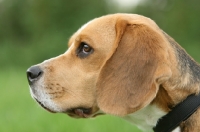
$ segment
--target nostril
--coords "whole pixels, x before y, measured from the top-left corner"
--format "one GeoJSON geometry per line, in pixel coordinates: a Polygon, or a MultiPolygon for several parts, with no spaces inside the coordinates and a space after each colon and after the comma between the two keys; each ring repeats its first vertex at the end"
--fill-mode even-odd
{"type": "Polygon", "coordinates": [[[34,66],[30,67],[27,71],[27,78],[30,84],[31,83],[35,81],[41,76],[43,72],[40,68],[39,66],[34,66]]]}
{"type": "Polygon", "coordinates": [[[41,72],[36,73],[28,72],[27,73],[27,74],[30,79],[34,79],[38,77],[43,73],[41,72]]]}

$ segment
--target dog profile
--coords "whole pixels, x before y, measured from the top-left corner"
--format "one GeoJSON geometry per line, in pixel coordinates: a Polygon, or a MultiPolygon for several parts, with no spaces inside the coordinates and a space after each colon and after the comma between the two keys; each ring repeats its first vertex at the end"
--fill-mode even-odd
{"type": "MultiPolygon", "coordinates": [[[[27,70],[27,75],[30,87],[31,95],[42,107],[51,112],[65,113],[74,118],[88,118],[103,114],[110,114],[118,116],[127,120],[134,124],[144,131],[151,131],[156,125],[160,118],[168,113],[178,104],[187,98],[191,94],[199,95],[200,87],[200,67],[198,63],[193,60],[179,44],[157,26],[153,20],[143,16],[135,14],[119,14],[108,15],[93,19],[81,27],[78,31],[73,34],[68,43],[68,49],[64,54],[50,59],[31,67],[27,70]]],[[[189,132],[200,132],[200,109],[197,109],[188,119],[182,122],[174,131],[189,132]]]]}

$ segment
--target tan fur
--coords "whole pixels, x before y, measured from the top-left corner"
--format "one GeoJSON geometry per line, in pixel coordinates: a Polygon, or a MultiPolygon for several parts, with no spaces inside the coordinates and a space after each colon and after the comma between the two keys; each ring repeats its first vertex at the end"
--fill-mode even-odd
{"type": "MultiPolygon", "coordinates": [[[[55,58],[46,61],[38,65],[44,71],[43,78],[43,84],[37,84],[38,86],[33,88],[40,88],[44,93],[48,95],[50,101],[55,105],[57,112],[65,112],[70,109],[78,107],[92,108],[92,114],[96,113],[99,109],[105,113],[122,116],[133,113],[149,105],[155,105],[167,113],[177,104],[183,100],[189,95],[194,93],[198,94],[200,87],[199,79],[192,79],[196,76],[189,66],[184,69],[184,65],[181,63],[185,60],[180,57],[179,50],[184,51],[173,39],[166,34],[150,19],[139,15],[131,14],[115,14],[101,17],[93,20],[75,33],[69,40],[69,49],[63,54],[55,58]],[[94,49],[93,53],[85,58],[80,58],[76,55],[76,51],[82,41],[88,44],[94,49]],[[181,71],[185,70],[185,74],[181,71]]],[[[185,132],[198,132],[200,127],[200,109],[196,113],[191,116],[188,120],[181,124],[181,130],[185,132]]],[[[50,105],[45,107],[50,109],[50,105]]]]}
{"type": "Polygon", "coordinates": [[[132,24],[127,21],[126,27],[121,26],[116,28],[124,28],[124,33],[122,37],[120,35],[121,41],[116,45],[118,45],[116,50],[112,57],[108,60],[101,71],[97,86],[97,101],[101,109],[107,113],[119,115],[124,115],[132,113],[137,110],[142,108],[151,102],[156,95],[158,89],[158,85],[156,81],[162,79],[160,78],[167,77],[162,74],[154,74],[158,68],[158,62],[160,57],[164,57],[162,54],[158,55],[159,51],[162,47],[158,44],[162,42],[156,33],[149,28],[144,25],[140,24],[132,24]]]}

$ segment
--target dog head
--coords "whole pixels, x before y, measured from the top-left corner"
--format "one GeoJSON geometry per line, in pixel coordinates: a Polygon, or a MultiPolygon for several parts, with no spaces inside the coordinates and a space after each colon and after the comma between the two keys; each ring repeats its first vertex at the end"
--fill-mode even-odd
{"type": "Polygon", "coordinates": [[[30,67],[27,71],[28,80],[30,85],[31,96],[42,106],[46,109],[52,112],[57,112],[66,113],[73,117],[82,117],[84,118],[96,116],[102,112],[121,116],[132,113],[148,105],[156,96],[160,84],[171,76],[171,72],[169,67],[167,50],[169,50],[166,43],[168,43],[163,36],[162,33],[156,24],[148,18],[142,16],[131,14],[113,14],[94,19],[83,26],[71,37],[68,43],[68,50],[63,54],[57,57],[47,60],[40,64],[30,67]]]}

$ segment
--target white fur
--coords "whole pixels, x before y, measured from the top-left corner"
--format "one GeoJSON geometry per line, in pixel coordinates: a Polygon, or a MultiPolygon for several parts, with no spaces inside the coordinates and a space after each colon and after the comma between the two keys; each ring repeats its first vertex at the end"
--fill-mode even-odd
{"type": "MultiPolygon", "coordinates": [[[[145,132],[152,132],[152,128],[155,126],[156,126],[158,119],[165,115],[166,113],[156,106],[154,105],[148,105],[148,106],[132,114],[130,114],[124,117],[124,119],[132,123],[133,124],[134,124],[140,129],[145,132]]],[[[179,131],[175,131],[173,132],[177,132],[179,131]]]]}
{"type": "Polygon", "coordinates": [[[178,127],[171,132],[181,132],[181,131],[180,127],[178,127]]]}
{"type": "MultiPolygon", "coordinates": [[[[158,119],[165,115],[166,113],[156,106],[154,105],[150,105],[132,114],[125,116],[124,119],[130,122],[135,125],[144,132],[153,132],[153,127],[155,127],[157,123],[158,119]]],[[[171,132],[181,132],[181,131],[180,127],[178,127],[171,132]]]]}
{"type": "Polygon", "coordinates": [[[37,83],[33,85],[36,85],[31,88],[30,86],[30,91],[32,98],[36,99],[40,102],[46,107],[50,109],[55,112],[59,112],[60,110],[60,109],[52,100],[48,93],[46,93],[44,86],[44,80],[45,79],[41,78],[37,81],[37,83]]]}

